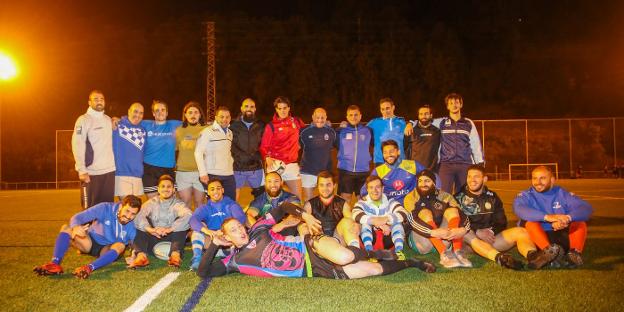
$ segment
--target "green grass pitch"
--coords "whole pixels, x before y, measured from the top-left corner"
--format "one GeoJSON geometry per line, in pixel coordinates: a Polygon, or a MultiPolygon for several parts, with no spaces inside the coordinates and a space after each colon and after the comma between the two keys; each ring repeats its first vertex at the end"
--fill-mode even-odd
{"type": "MultiPolygon", "coordinates": [[[[393,275],[359,280],[339,281],[317,278],[310,279],[258,278],[236,274],[214,279],[196,307],[194,311],[282,311],[286,310],[349,311],[533,311],[624,311],[624,180],[570,180],[559,183],[589,201],[594,207],[594,215],[589,224],[589,234],[584,255],[586,264],[580,269],[572,270],[510,271],[474,255],[470,256],[476,267],[472,269],[439,269],[437,273],[426,275],[414,269],[406,270],[393,275]]],[[[123,263],[119,262],[96,272],[87,280],[77,280],[68,272],[92,260],[90,256],[79,255],[71,248],[63,263],[66,274],[55,277],[39,277],[32,273],[33,266],[49,261],[58,230],[79,208],[78,190],[55,191],[0,191],[0,306],[2,311],[120,311],[125,309],[166,274],[177,270],[168,267],[161,261],[152,258],[152,265],[147,269],[128,271],[123,263]]],[[[179,311],[200,281],[194,273],[187,271],[191,250],[187,251],[181,275],[148,306],[146,311],[179,311]]],[[[511,202],[518,191],[528,187],[529,181],[492,182],[488,185],[503,198],[510,224],[517,220],[511,211],[511,202]]],[[[437,263],[437,255],[428,255],[423,257],[437,263]]]]}

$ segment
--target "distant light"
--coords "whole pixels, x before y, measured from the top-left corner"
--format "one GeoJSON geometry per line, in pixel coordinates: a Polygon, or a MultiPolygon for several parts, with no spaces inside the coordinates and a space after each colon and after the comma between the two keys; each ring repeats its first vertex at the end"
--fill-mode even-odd
{"type": "Polygon", "coordinates": [[[17,76],[17,68],[14,61],[7,55],[1,52],[0,53],[0,80],[9,80],[17,76]]]}
{"type": "Polygon", "coordinates": [[[522,18],[518,18],[518,22],[522,22],[522,18]]]}

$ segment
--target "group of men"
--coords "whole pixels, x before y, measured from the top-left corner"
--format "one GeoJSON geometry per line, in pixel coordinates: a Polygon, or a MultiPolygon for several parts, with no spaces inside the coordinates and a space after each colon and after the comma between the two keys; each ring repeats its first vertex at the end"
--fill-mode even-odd
{"type": "Polygon", "coordinates": [[[461,115],[463,100],[458,94],[449,94],[446,99],[449,117],[434,119],[430,106],[419,107],[417,120],[408,122],[394,115],[395,105],[389,97],[380,100],[381,115],[363,126],[359,106],[347,107],[346,122],[333,129],[323,108],[314,109],[310,126],[290,114],[291,102],[280,96],[274,101],[275,115],[267,125],[257,119],[255,103],[250,97],[242,102],[240,115],[233,122],[228,107],[218,107],[213,122],[207,124],[198,103],[190,102],[183,108],[183,121],[167,120],[167,104],[159,100],[152,103],[153,121],[143,120],[143,106],[139,103],[131,104],[127,115],[115,121],[104,114],[105,101],[102,92],[95,90],[89,95],[89,109],[76,123],[72,144],[79,178],[84,184],[85,210],[75,215],[68,225],[63,226],[56,242],[52,261],[34,269],[40,275],[62,274],[60,264],[71,243],[80,251],[98,257],[95,261],[74,271],[77,277],[86,278],[95,270],[116,260],[130,244],[133,250],[126,260],[129,268],[146,267],[159,244],[167,246],[165,258],[170,266],[181,267],[186,238],[190,236],[193,254],[190,267],[203,277],[235,272],[263,276],[315,276],[345,279],[392,273],[405,268],[416,267],[426,272],[435,272],[435,266],[425,261],[406,258],[403,249],[406,242],[418,253],[438,252],[441,265],[447,268],[472,266],[463,246],[464,241],[479,255],[510,269],[521,269],[524,265],[506,252],[515,246],[533,270],[547,265],[573,267],[583,264],[581,255],[587,232],[586,222],[593,211],[590,205],[556,185],[549,167],[536,167],[533,172],[532,187],[514,200],[514,211],[523,224],[509,229],[500,197],[488,189],[480,141],[474,123],[461,115]],[[250,186],[254,198],[248,206],[238,204],[243,186],[250,186]],[[331,150],[337,150],[338,180],[332,175],[331,150]],[[149,199],[142,205],[139,197],[145,193],[149,199]],[[121,202],[113,203],[113,196],[119,196],[121,202]]]}

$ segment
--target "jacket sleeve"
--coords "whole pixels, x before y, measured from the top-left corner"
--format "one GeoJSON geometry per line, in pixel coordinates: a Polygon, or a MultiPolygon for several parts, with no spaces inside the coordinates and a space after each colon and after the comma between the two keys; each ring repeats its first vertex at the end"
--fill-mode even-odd
{"type": "Polygon", "coordinates": [[[267,123],[264,130],[261,141],[260,145],[259,150],[263,159],[267,157],[271,157],[270,148],[271,143],[273,139],[273,130],[272,132],[270,123],[267,123]]]}
{"type": "Polygon", "coordinates": [[[101,217],[103,217],[105,211],[110,207],[111,203],[100,203],[95,205],[88,209],[74,215],[70,220],[70,227],[72,227],[85,224],[101,217]]]}
{"type": "Polygon", "coordinates": [[[143,204],[135,219],[134,218],[134,222],[136,229],[140,230],[144,232],[145,232],[145,227],[149,225],[149,220],[148,222],[147,218],[151,212],[151,204],[152,202],[153,201],[149,200],[143,204]]]}
{"type": "Polygon", "coordinates": [[[225,264],[219,259],[214,259],[219,246],[211,242],[207,247],[201,259],[201,261],[197,271],[197,275],[202,278],[215,277],[225,275],[228,273],[225,264]]]}
{"type": "Polygon", "coordinates": [[[362,204],[358,202],[354,207],[352,211],[352,217],[355,222],[361,224],[365,224],[372,225],[372,222],[370,216],[368,216],[361,206],[362,204]]]}
{"type": "Polygon", "coordinates": [[[172,225],[173,231],[176,232],[185,231],[189,229],[190,224],[190,220],[192,213],[190,209],[186,207],[185,203],[180,202],[173,206],[174,213],[176,214],[176,218],[172,225]]]}
{"type": "Polygon", "coordinates": [[[407,215],[409,214],[405,208],[397,201],[393,201],[391,204],[391,217],[392,221],[391,224],[401,223],[406,220],[407,220],[407,215]]]}
{"type": "Polygon", "coordinates": [[[204,176],[207,175],[206,165],[204,158],[204,150],[209,141],[209,137],[208,132],[211,128],[205,128],[200,134],[196,142],[194,154],[200,176],[204,176]]]}
{"type": "Polygon", "coordinates": [[[470,119],[471,127],[472,125],[471,130],[469,138],[470,138],[470,145],[472,152],[473,160],[475,164],[485,163],[480,138],[475,126],[474,122],[470,119]]]}
{"type": "Polygon", "coordinates": [[[189,223],[192,230],[196,232],[200,232],[203,227],[202,220],[206,217],[206,213],[207,207],[205,206],[201,206],[201,207],[195,210],[195,211],[190,218],[189,223]]]}
{"type": "Polygon", "coordinates": [[[75,125],[72,135],[72,152],[74,157],[75,163],[75,168],[78,173],[81,174],[87,173],[85,158],[87,136],[90,129],[90,124],[84,115],[78,118],[75,125]]]}
{"type": "Polygon", "coordinates": [[[492,231],[496,234],[500,233],[501,232],[506,229],[507,225],[507,220],[502,202],[498,196],[496,196],[496,201],[493,214],[492,217],[493,217],[492,222],[492,231]]]}
{"type": "Polygon", "coordinates": [[[231,212],[233,217],[237,219],[241,224],[245,224],[247,220],[247,216],[246,215],[243,211],[241,206],[236,202],[234,202],[230,205],[229,209],[231,212]]]}
{"type": "Polygon", "coordinates": [[[513,206],[514,213],[522,220],[536,222],[543,222],[545,217],[546,213],[540,210],[533,208],[530,203],[528,197],[525,193],[521,193],[514,199],[513,206]]]}
{"type": "Polygon", "coordinates": [[[433,230],[432,226],[418,217],[416,211],[411,211],[413,212],[407,215],[407,220],[412,230],[417,233],[417,234],[426,238],[431,238],[431,231],[433,230]]]}
{"type": "Polygon", "coordinates": [[[568,215],[571,217],[572,221],[587,221],[591,216],[593,212],[593,209],[591,205],[577,196],[566,191],[564,191],[564,197],[568,206],[568,215]]]}

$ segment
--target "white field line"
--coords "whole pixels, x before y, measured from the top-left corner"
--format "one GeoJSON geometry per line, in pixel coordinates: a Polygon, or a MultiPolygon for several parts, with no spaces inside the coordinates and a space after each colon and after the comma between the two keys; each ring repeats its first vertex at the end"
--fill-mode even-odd
{"type": "MultiPolygon", "coordinates": [[[[595,195],[591,195],[573,192],[572,193],[588,200],[624,200],[624,197],[603,196],[595,195]]],[[[492,188],[490,189],[494,191],[513,192],[519,193],[524,190],[521,190],[507,189],[492,188]]]]}
{"type": "Polygon", "coordinates": [[[174,281],[180,276],[180,272],[173,272],[169,273],[162,278],[133,303],[131,306],[124,310],[124,312],[139,312],[144,310],[160,293],[174,281]]]}

